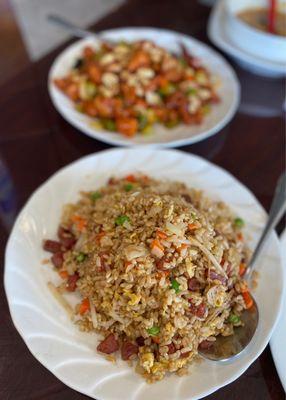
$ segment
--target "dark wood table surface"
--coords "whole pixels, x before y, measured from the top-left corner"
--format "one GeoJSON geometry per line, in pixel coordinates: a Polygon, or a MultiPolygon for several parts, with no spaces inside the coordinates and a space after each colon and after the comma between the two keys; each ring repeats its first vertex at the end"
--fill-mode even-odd
{"type": "MultiPolygon", "coordinates": [[[[36,63],[31,64],[12,80],[0,88],[0,161],[6,168],[0,166],[0,170],[6,172],[0,179],[0,209],[2,209],[0,228],[1,269],[4,273],[4,250],[14,217],[34,190],[52,174],[63,166],[84,155],[99,151],[110,147],[80,133],[61,118],[52,105],[47,92],[47,74],[54,57],[65,47],[63,46],[36,63]]],[[[256,76],[239,68],[230,60],[234,67],[240,80],[242,89],[242,100],[240,108],[231,122],[217,135],[195,145],[182,147],[182,151],[201,155],[229,171],[248,187],[268,211],[277,178],[285,168],[285,148],[284,121],[282,111],[284,92],[283,81],[264,78],[256,76]]],[[[2,281],[0,281],[0,307],[1,315],[0,342],[0,400],[79,400],[87,397],[70,389],[58,380],[33,357],[14,327],[10,317],[2,281]]],[[[102,20],[94,28],[98,30],[124,26],[150,26],[171,29],[191,35],[207,43],[206,28],[209,9],[192,0],[132,0],[102,20]]],[[[231,384],[210,395],[206,399],[229,400],[251,399],[256,400],[280,400],[285,398],[268,345],[264,352],[242,376],[231,384]]]]}

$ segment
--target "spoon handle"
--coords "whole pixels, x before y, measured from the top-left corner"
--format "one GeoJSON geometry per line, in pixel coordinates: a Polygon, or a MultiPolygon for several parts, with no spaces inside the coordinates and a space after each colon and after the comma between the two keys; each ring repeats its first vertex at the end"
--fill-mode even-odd
{"type": "Polygon", "coordinates": [[[58,15],[54,14],[49,14],[47,17],[48,21],[49,21],[59,26],[73,34],[73,36],[81,38],[84,38],[89,36],[93,36],[97,35],[90,31],[80,28],[64,18],[58,15]]]}
{"type": "Polygon", "coordinates": [[[286,209],[286,171],[280,177],[277,184],[275,191],[273,200],[271,206],[267,223],[265,227],[258,243],[253,254],[248,267],[245,277],[245,280],[249,278],[252,271],[255,263],[267,239],[273,228],[274,228],[281,218],[286,209]]]}

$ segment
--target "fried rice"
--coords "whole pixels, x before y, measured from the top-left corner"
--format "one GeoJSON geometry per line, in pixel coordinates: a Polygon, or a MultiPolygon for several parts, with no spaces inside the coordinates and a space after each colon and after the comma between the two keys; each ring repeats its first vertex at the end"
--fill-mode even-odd
{"type": "Polygon", "coordinates": [[[191,362],[197,358],[199,349],[211,346],[217,335],[232,335],[235,327],[241,325],[240,316],[243,310],[251,307],[253,302],[243,277],[250,254],[245,244],[241,230],[244,224],[243,220],[235,216],[223,202],[210,200],[200,191],[188,188],[183,183],[155,180],[143,175],[129,175],[123,178],[111,178],[107,185],[94,192],[82,192],[79,202],[65,206],[58,231],[59,241],[49,240],[44,241],[44,249],[53,253],[51,261],[63,280],[59,287],[53,289],[59,294],[66,291],[80,294],[82,300],[74,309],[74,322],[84,331],[99,333],[103,337],[96,350],[112,358],[120,352],[122,359],[136,363],[135,369],[150,382],[162,379],[167,372],[184,373],[191,362]]]}

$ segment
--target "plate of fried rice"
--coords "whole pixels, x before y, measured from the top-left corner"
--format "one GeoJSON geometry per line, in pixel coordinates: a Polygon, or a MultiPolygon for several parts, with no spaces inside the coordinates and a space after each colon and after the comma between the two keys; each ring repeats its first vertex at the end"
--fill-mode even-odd
{"type": "Polygon", "coordinates": [[[155,399],[161,396],[167,399],[199,399],[215,391],[239,377],[263,351],[269,340],[280,312],[284,280],[277,235],[273,232],[250,283],[244,281],[244,273],[253,248],[265,223],[265,211],[250,191],[224,170],[199,157],[172,150],[133,148],[109,150],[82,158],[56,173],[33,194],[19,215],[7,244],[5,268],[5,287],[13,322],[33,355],[58,378],[70,387],[95,399],[155,399]],[[212,362],[199,357],[200,349],[210,348],[218,335],[233,335],[242,323],[241,314],[251,311],[254,297],[258,305],[260,316],[258,328],[253,339],[245,351],[229,362],[212,362]]]}
{"type": "Polygon", "coordinates": [[[48,84],[49,92],[54,106],[65,119],[82,132],[94,138],[114,145],[161,145],[169,147],[193,143],[204,139],[218,132],[231,120],[238,106],[240,95],[240,86],[235,74],[230,65],[216,52],[201,42],[182,34],[166,30],[150,28],[122,28],[105,31],[96,37],[89,37],[78,41],[70,46],[57,57],[50,70],[48,84]]]}

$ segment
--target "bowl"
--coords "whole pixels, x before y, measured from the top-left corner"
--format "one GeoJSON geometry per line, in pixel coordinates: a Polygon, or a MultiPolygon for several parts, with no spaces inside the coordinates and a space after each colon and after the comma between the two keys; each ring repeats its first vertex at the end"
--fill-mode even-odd
{"type": "MultiPolygon", "coordinates": [[[[269,3],[267,0],[226,0],[225,3],[227,17],[226,20],[226,30],[233,43],[243,50],[255,56],[278,62],[286,62],[286,37],[271,34],[267,32],[261,31],[247,24],[238,17],[238,13],[249,8],[267,8],[269,3]]],[[[279,8],[286,5],[286,1],[279,1],[279,8]]]]}

